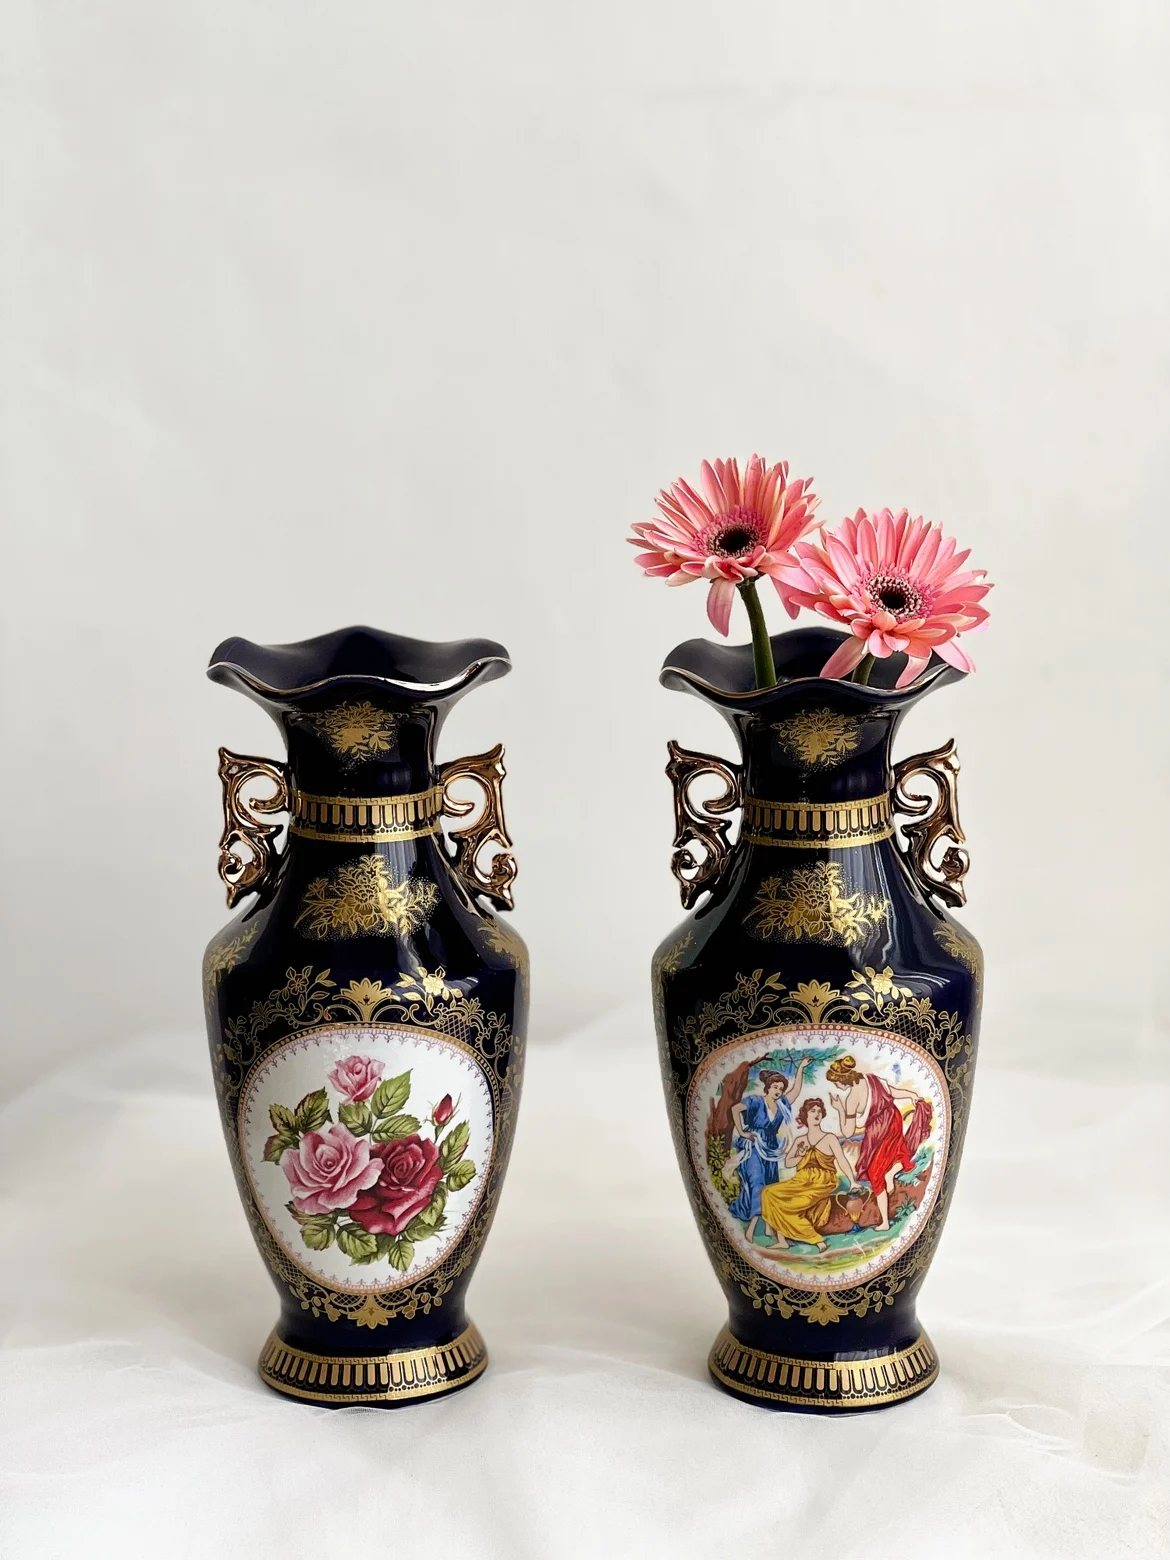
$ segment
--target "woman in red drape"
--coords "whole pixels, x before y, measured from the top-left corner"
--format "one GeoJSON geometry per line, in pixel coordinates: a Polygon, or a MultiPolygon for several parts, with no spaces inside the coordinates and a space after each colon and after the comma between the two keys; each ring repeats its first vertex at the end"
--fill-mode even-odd
{"type": "Polygon", "coordinates": [[[869,1182],[880,1214],[879,1230],[889,1229],[889,1197],[896,1174],[911,1167],[917,1150],[929,1134],[932,1124],[932,1104],[903,1085],[889,1084],[877,1074],[859,1069],[852,1055],[832,1062],[825,1073],[829,1082],[848,1089],[846,1095],[831,1096],[841,1124],[841,1137],[848,1138],[855,1134],[859,1121],[863,1121],[863,1135],[857,1168],[858,1178],[869,1182]],[[909,1122],[904,1122],[898,1099],[914,1103],[909,1122]]]}

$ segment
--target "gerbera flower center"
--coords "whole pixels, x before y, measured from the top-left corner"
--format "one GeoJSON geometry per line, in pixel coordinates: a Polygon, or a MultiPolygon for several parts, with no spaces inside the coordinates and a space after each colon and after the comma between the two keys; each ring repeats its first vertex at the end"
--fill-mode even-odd
{"type": "Polygon", "coordinates": [[[730,557],[739,557],[764,544],[764,530],[761,518],[755,511],[745,506],[740,505],[720,515],[702,531],[699,543],[708,554],[730,557]]]}
{"type": "Polygon", "coordinates": [[[890,572],[873,574],[867,583],[867,590],[874,602],[900,620],[921,615],[926,606],[922,591],[903,574],[890,572]]]}

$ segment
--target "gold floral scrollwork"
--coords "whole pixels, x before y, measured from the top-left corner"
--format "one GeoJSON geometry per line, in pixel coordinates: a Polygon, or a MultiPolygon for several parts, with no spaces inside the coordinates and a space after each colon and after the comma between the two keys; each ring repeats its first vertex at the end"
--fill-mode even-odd
{"type": "Polygon", "coordinates": [[[439,899],[437,886],[421,878],[396,876],[385,859],[373,852],[345,863],[330,873],[311,881],[304,891],[295,924],[306,937],[319,940],[374,935],[395,935],[402,938],[426,925],[439,899]]]}
{"type": "Polygon", "coordinates": [[[964,905],[966,896],[963,880],[971,863],[959,819],[957,795],[957,778],[960,766],[952,739],[936,750],[908,758],[895,766],[894,807],[905,836],[903,855],[911,875],[926,898],[933,896],[946,907],[964,905]],[[934,784],[934,794],[911,790],[911,782],[924,776],[934,784]],[[938,845],[943,844],[942,854],[935,855],[938,845]]]}
{"type": "Polygon", "coordinates": [[[687,750],[674,741],[668,741],[669,760],[666,772],[674,788],[675,830],[672,869],[680,887],[680,896],[684,908],[690,909],[704,891],[711,889],[724,870],[731,848],[728,838],[730,822],[724,815],[743,805],[742,767],[716,757],[687,750]],[[690,798],[690,787],[699,776],[706,773],[715,774],[724,783],[724,790],[716,796],[696,805],[690,798]],[[692,848],[697,842],[706,854],[697,861],[692,848]]]}
{"type": "Polygon", "coordinates": [[[838,862],[824,861],[765,879],[758,887],[744,924],[751,935],[761,940],[794,943],[803,941],[848,947],[858,947],[889,919],[891,904],[881,896],[861,891],[848,893],[842,867],[838,862]]]}
{"type": "Polygon", "coordinates": [[[261,892],[270,884],[277,860],[273,839],[282,825],[264,821],[267,816],[289,809],[289,784],[287,767],[277,762],[233,753],[220,747],[218,772],[223,788],[224,829],[219,844],[218,872],[226,887],[227,904],[231,909],[249,892],[261,892]],[[274,788],[272,796],[246,797],[245,792],[256,781],[268,781],[274,788]]]}
{"type": "Polygon", "coordinates": [[[517,873],[517,864],[511,852],[512,843],[505,824],[502,796],[502,783],[506,773],[502,745],[498,744],[487,752],[451,761],[439,767],[439,782],[442,789],[442,814],[450,818],[464,818],[476,811],[478,804],[474,801],[452,797],[450,786],[461,778],[473,780],[483,791],[482,811],[471,822],[448,832],[454,851],[453,867],[471,895],[482,894],[497,909],[505,910],[513,908],[512,886],[517,873]],[[484,868],[479,863],[480,852],[487,846],[495,844],[500,847],[484,868]]]}
{"type": "Polygon", "coordinates": [[[344,767],[351,768],[362,760],[375,758],[391,750],[397,738],[399,719],[395,714],[379,708],[369,701],[350,702],[300,717],[300,722],[308,726],[342,761],[344,767]]]}
{"type": "Polygon", "coordinates": [[[865,722],[861,717],[850,716],[829,708],[820,708],[801,712],[773,725],[772,730],[779,745],[800,767],[810,769],[829,769],[837,766],[858,747],[865,722]]]}

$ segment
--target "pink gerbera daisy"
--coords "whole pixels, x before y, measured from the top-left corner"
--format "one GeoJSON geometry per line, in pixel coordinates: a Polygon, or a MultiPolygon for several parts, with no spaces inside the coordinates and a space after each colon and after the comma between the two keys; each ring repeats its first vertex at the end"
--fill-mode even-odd
{"type": "Polygon", "coordinates": [[[991,588],[983,570],[961,570],[970,552],[956,553],[956,543],[937,526],[885,508],[873,515],[859,509],[853,519],[845,519],[838,534],[824,533],[820,544],[800,542],[793,549],[795,562],[780,570],[775,582],[795,607],[807,606],[849,627],[852,637],[843,642],[822,669],[825,677],[846,677],[868,654],[880,659],[903,650],[909,659],[896,684],[901,688],[914,680],[928,663],[932,652],[963,671],[974,671],[973,663],[956,641],[960,634],[984,624],[989,614],[979,603],[991,588]]]}
{"type": "Polygon", "coordinates": [[[742,477],[736,460],[703,462],[699,474],[703,497],[681,478],[655,500],[661,517],[633,526],[632,545],[647,549],[634,560],[651,576],[664,578],[671,585],[684,585],[702,577],[710,582],[707,604],[708,617],[718,632],[727,636],[736,587],[761,575],[770,575],[792,617],[798,609],[789,603],[777,577],[782,567],[793,562],[790,551],[794,543],[814,527],[813,512],[819,500],[811,493],[811,477],[789,482],[786,461],[769,467],[763,457],[753,454],[742,477]]]}

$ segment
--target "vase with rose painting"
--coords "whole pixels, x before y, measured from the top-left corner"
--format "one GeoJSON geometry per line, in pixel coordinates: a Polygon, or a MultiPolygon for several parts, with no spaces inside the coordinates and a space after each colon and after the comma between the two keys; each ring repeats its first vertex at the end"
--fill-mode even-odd
{"type": "Polygon", "coordinates": [[[704,1242],[727,1297],[730,1315],[708,1361],[717,1384],[744,1401],[792,1411],[839,1413],[887,1406],[925,1390],[937,1375],[937,1355],[917,1319],[916,1298],[939,1240],[957,1175],[975,1062],[982,964],[976,941],[948,912],[962,903],[967,858],[957,816],[954,745],[895,763],[890,752],[902,715],[923,696],[964,674],[936,657],[901,689],[904,654],[877,661],[868,684],[821,675],[846,636],[819,626],[773,637],[776,685],[757,688],[751,648],[690,641],[666,658],[663,685],[699,696],[728,720],[740,744],[736,763],[670,746],[677,823],[674,865],[689,916],[657,950],[653,975],[662,1069],[677,1153],[704,1242]],[[700,802],[691,786],[706,775],[718,793],[700,802]]]}
{"type": "Polygon", "coordinates": [[[484,639],[434,645],[360,627],[296,644],[269,647],[228,639],[213,654],[208,676],[251,697],[274,717],[287,745],[287,762],[220,751],[225,817],[219,868],[237,917],[212,941],[204,960],[204,986],[213,1068],[228,1148],[251,1231],[280,1297],[280,1316],[259,1358],[262,1380],[285,1395],[322,1404],[393,1406],[459,1389],[477,1378],[487,1361],[483,1340],[465,1312],[465,1293],[491,1224],[506,1170],[519,1096],[527,1005],[525,945],[498,915],[510,907],[515,866],[501,808],[502,749],[439,764],[434,751],[444,717],[463,693],[510,670],[505,649],[484,639]],[[478,787],[479,801],[458,793],[464,780],[478,787]],[[283,847],[274,845],[282,817],[288,825],[283,847]]]}

